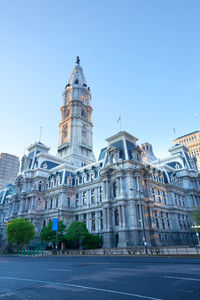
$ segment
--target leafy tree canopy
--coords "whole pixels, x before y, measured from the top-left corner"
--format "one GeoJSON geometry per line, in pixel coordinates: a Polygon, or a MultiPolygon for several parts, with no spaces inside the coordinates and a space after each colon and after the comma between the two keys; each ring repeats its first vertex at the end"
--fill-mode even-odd
{"type": "Polygon", "coordinates": [[[16,244],[19,246],[21,246],[29,243],[30,240],[34,238],[35,233],[33,224],[28,220],[24,218],[14,218],[16,219],[12,219],[7,225],[6,232],[7,238],[11,243],[16,244]]]}
{"type": "MultiPolygon", "coordinates": [[[[43,227],[40,233],[40,238],[41,242],[56,242],[56,231],[53,231],[52,228],[52,221],[49,221],[48,225],[43,227]]],[[[58,226],[58,241],[59,243],[63,241],[64,237],[64,233],[66,228],[66,225],[60,219],[58,226]]]]}
{"type": "Polygon", "coordinates": [[[89,233],[86,227],[85,223],[77,221],[76,222],[72,222],[67,230],[66,234],[65,235],[65,239],[68,240],[84,240],[89,234],[89,233]]]}
{"type": "Polygon", "coordinates": [[[193,214],[193,220],[194,220],[196,225],[200,225],[200,207],[197,207],[193,212],[192,216],[193,214]]]}

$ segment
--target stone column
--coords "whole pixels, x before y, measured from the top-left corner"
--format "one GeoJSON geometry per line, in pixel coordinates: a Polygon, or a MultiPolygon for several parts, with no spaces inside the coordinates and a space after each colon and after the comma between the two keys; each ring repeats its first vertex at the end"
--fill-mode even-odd
{"type": "Polygon", "coordinates": [[[140,186],[139,179],[140,178],[136,177],[136,196],[137,198],[140,197],[140,186]]]}
{"type": "Polygon", "coordinates": [[[106,199],[106,183],[107,182],[103,181],[103,191],[102,189],[103,198],[106,199]]]}
{"type": "Polygon", "coordinates": [[[125,206],[123,205],[121,206],[122,214],[122,227],[126,227],[126,219],[125,210],[125,206]]]}
{"type": "Polygon", "coordinates": [[[119,199],[120,195],[120,178],[117,178],[117,196],[119,199]]]}
{"type": "Polygon", "coordinates": [[[89,213],[87,213],[86,216],[86,226],[89,231],[89,213]]]}
{"type": "Polygon", "coordinates": [[[128,203],[127,210],[127,218],[128,224],[131,228],[132,227],[136,226],[136,214],[135,207],[133,201],[129,201],[128,203]]]}
{"type": "Polygon", "coordinates": [[[111,219],[110,212],[111,214],[110,209],[111,208],[107,208],[107,215],[108,227],[107,225],[108,229],[109,231],[111,228],[111,219]]]}
{"type": "Polygon", "coordinates": [[[119,226],[122,227],[122,217],[121,206],[118,206],[117,209],[118,209],[119,217],[119,226]]]}
{"type": "Polygon", "coordinates": [[[124,178],[120,177],[120,197],[123,197],[124,194],[123,189],[123,179],[124,178]]]}
{"type": "Polygon", "coordinates": [[[103,230],[107,229],[107,218],[106,214],[107,214],[106,208],[104,208],[103,211],[103,230]]]}

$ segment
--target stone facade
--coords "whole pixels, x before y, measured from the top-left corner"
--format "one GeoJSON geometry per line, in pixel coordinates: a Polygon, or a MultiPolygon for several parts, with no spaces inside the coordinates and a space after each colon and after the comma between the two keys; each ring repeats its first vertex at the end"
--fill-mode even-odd
{"type": "Polygon", "coordinates": [[[102,235],[103,241],[103,247],[126,247],[146,244],[150,246],[171,245],[186,245],[195,243],[195,237],[191,232],[192,221],[191,216],[191,210],[200,204],[200,189],[195,161],[188,156],[188,149],[183,145],[174,146],[169,150],[170,154],[166,159],[157,160],[153,154],[151,146],[145,147],[145,153],[142,152],[142,148],[137,145],[137,138],[124,131],[119,132],[106,140],[108,144],[101,152],[98,161],[95,162],[92,147],[92,128],[91,117],[92,109],[90,104],[91,94],[84,77],[78,59],[69,82],[66,86],[64,93],[64,103],[61,109],[60,137],[57,157],[49,154],[49,148],[40,142],[32,145],[28,148],[28,154],[23,157],[21,170],[16,180],[14,193],[7,201],[6,216],[4,220],[4,226],[6,221],[16,217],[25,217],[31,220],[36,229],[36,239],[39,238],[40,229],[49,222],[48,221],[57,216],[68,226],[73,221],[78,220],[84,222],[91,233],[102,235]],[[149,156],[154,158],[149,163],[149,156]],[[148,148],[152,152],[148,155],[148,148]],[[144,159],[146,154],[148,159],[144,159]]]}

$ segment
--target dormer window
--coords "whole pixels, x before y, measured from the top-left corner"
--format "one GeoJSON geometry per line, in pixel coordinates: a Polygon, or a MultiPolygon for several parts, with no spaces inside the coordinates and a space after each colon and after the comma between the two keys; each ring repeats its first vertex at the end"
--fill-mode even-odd
{"type": "Polygon", "coordinates": [[[79,84],[79,82],[77,78],[74,83],[77,84],[79,84]]]}

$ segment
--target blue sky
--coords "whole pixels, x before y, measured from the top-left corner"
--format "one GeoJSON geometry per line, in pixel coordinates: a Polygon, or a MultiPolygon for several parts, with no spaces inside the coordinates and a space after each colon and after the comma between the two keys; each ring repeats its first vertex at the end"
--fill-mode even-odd
{"type": "Polygon", "coordinates": [[[0,123],[0,152],[6,152],[22,156],[24,149],[39,138],[40,126],[43,125],[42,142],[51,147],[51,153],[55,155],[58,142],[58,124],[60,120],[60,107],[62,103],[62,93],[72,71],[77,54],[79,55],[87,82],[91,89],[92,95],[94,134],[94,149],[97,156],[101,148],[106,145],[105,139],[121,130],[117,121],[120,114],[122,115],[122,129],[127,131],[139,139],[138,144],[148,141],[152,143],[155,154],[159,157],[165,156],[175,137],[172,128],[176,128],[176,137],[199,129],[200,112],[199,108],[200,90],[200,1],[168,0],[164,1],[142,0],[100,0],[69,1],[33,0],[0,0],[0,102],[1,106],[0,123]]]}

